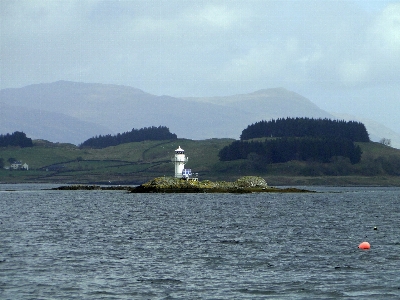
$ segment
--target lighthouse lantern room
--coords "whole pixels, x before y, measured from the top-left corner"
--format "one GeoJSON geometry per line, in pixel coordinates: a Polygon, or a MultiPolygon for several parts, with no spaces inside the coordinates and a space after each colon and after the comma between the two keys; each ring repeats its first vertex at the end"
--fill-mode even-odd
{"type": "Polygon", "coordinates": [[[183,173],[185,163],[187,163],[188,159],[188,157],[186,157],[183,149],[179,146],[178,149],[175,150],[175,156],[171,159],[175,166],[175,177],[178,178],[182,178],[183,176],[182,171],[183,173]]]}

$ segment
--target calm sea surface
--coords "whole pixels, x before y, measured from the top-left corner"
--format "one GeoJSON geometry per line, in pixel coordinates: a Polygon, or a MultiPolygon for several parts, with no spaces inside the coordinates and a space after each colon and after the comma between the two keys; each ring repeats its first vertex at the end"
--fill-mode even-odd
{"type": "Polygon", "coordinates": [[[310,188],[321,192],[314,194],[131,194],[120,191],[61,191],[41,190],[51,185],[0,185],[0,299],[337,299],[400,299],[400,188],[310,188]],[[360,250],[357,245],[366,240],[371,244],[371,250],[360,250]]]}

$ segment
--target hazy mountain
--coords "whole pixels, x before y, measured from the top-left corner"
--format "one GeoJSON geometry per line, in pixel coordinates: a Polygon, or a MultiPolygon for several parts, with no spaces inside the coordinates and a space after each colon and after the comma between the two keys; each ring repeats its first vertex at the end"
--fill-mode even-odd
{"type": "Polygon", "coordinates": [[[220,97],[207,97],[201,98],[189,97],[184,99],[196,102],[208,103],[213,104],[218,104],[223,106],[237,109],[247,113],[251,116],[251,123],[258,121],[285,117],[303,117],[326,118],[332,118],[333,116],[329,113],[323,110],[306,98],[294,92],[289,91],[283,88],[273,88],[271,89],[264,89],[251,93],[220,97]]]}
{"type": "Polygon", "coordinates": [[[0,91],[0,101],[7,103],[24,107],[61,113],[86,121],[105,126],[116,132],[122,132],[129,131],[133,128],[138,128],[163,125],[169,127],[171,132],[175,133],[180,137],[194,139],[202,139],[216,137],[238,137],[242,129],[247,123],[248,119],[245,114],[234,108],[225,107],[203,103],[195,103],[181,99],[165,96],[155,96],[131,87],[100,84],[91,84],[60,81],[55,83],[32,85],[18,89],[6,89],[0,91]],[[235,129],[230,126],[232,119],[236,121],[239,127],[235,129]]]}
{"type": "Polygon", "coordinates": [[[0,90],[0,100],[3,104],[2,108],[1,133],[23,130],[29,137],[47,139],[54,142],[70,142],[78,144],[95,135],[111,133],[119,133],[150,126],[167,126],[172,133],[176,133],[181,138],[195,139],[220,138],[234,138],[238,139],[243,129],[256,122],[273,118],[294,117],[335,118],[331,114],[321,109],[309,100],[296,93],[281,88],[260,90],[253,93],[220,97],[196,98],[178,98],[167,96],[156,96],[132,87],[116,85],[60,81],[52,83],[31,85],[21,88],[0,90]]]}
{"type": "Polygon", "coordinates": [[[83,121],[76,118],[59,113],[29,108],[10,105],[0,102],[0,134],[12,133],[16,131],[22,131],[27,134],[28,137],[34,139],[43,139],[55,142],[66,142],[76,144],[80,143],[89,137],[94,135],[112,133],[111,130],[103,126],[83,121]]]}

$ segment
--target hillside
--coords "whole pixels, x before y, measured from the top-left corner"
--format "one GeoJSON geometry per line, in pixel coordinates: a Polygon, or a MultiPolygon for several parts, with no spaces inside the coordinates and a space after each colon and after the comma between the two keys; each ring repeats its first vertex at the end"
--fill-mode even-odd
{"type": "Polygon", "coordinates": [[[170,160],[174,154],[174,150],[180,146],[184,149],[189,160],[186,166],[198,174],[201,179],[233,181],[242,176],[251,175],[264,177],[270,185],[307,185],[311,184],[324,185],[391,185],[400,186],[400,150],[392,148],[376,143],[357,143],[363,151],[361,162],[353,165],[347,160],[339,157],[330,163],[325,163],[290,161],[286,163],[270,164],[264,164],[253,157],[235,161],[219,161],[218,154],[222,148],[232,143],[233,139],[210,139],[201,141],[184,139],[169,141],[148,141],[124,144],[102,149],[81,149],[71,144],[59,144],[35,139],[33,148],[0,148],[0,157],[6,161],[10,156],[29,164],[29,171],[20,171],[0,170],[0,183],[37,182],[50,182],[63,184],[70,183],[139,184],[159,176],[173,176],[174,168],[170,160]]]}

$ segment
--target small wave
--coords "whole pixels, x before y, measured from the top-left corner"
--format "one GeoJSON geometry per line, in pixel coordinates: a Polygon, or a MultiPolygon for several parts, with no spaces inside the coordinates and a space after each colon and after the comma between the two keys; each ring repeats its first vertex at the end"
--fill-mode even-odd
{"type": "Polygon", "coordinates": [[[146,282],[154,284],[179,284],[184,283],[180,280],[171,278],[154,278],[146,279],[140,278],[142,279],[137,279],[137,281],[142,282],[146,282]]]}

